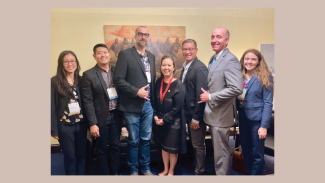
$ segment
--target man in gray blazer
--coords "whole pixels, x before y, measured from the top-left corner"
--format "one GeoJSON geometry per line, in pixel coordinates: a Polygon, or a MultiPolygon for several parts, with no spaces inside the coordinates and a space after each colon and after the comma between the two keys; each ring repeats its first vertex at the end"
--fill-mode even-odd
{"type": "Polygon", "coordinates": [[[203,93],[200,96],[201,101],[198,103],[206,102],[203,119],[210,129],[214,152],[215,169],[216,175],[226,175],[229,167],[229,142],[228,144],[230,127],[234,125],[236,117],[236,111],[235,98],[243,92],[243,77],[241,71],[241,66],[236,56],[229,51],[227,47],[229,40],[229,36],[230,34],[228,30],[224,28],[217,28],[212,32],[211,39],[211,44],[212,48],[215,53],[210,59],[208,67],[209,71],[208,76],[208,91],[206,91],[202,88],[203,93]]]}

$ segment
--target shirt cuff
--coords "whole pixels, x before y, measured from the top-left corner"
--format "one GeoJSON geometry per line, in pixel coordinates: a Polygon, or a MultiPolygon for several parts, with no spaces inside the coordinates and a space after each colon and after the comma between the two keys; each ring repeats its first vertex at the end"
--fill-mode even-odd
{"type": "Polygon", "coordinates": [[[199,121],[194,119],[192,119],[192,122],[196,124],[199,124],[199,121]]]}
{"type": "Polygon", "coordinates": [[[209,94],[209,101],[211,101],[211,94],[209,94]]]}

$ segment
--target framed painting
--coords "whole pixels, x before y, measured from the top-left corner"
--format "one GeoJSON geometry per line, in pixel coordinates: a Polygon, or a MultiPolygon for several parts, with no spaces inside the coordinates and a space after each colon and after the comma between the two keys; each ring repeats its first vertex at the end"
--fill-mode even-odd
{"type": "MultiPolygon", "coordinates": [[[[167,55],[171,56],[175,60],[177,72],[175,77],[179,78],[183,67],[184,59],[182,55],[181,46],[186,37],[185,32],[185,26],[145,26],[148,28],[150,35],[147,45],[146,49],[155,55],[156,74],[157,78],[160,77],[160,71],[161,59],[163,55],[167,55]]],[[[121,50],[129,48],[135,45],[135,41],[134,37],[136,28],[141,25],[104,25],[104,35],[105,43],[110,50],[111,56],[110,64],[115,65],[117,60],[118,55],[121,50]]]]}

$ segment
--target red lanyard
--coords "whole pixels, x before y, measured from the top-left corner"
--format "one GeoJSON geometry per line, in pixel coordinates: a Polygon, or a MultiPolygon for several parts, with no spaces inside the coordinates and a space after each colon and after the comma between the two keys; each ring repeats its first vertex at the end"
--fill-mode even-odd
{"type": "Polygon", "coordinates": [[[170,79],[168,84],[164,92],[165,93],[162,93],[163,87],[164,78],[162,78],[160,92],[160,98],[161,102],[162,102],[168,90],[173,79],[173,75],[171,78],[172,79],[170,79]]]}

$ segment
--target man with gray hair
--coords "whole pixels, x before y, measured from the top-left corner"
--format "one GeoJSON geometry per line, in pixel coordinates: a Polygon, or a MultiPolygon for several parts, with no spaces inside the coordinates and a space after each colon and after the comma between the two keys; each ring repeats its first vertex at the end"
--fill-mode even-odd
{"type": "Polygon", "coordinates": [[[205,172],[205,168],[206,150],[205,143],[206,125],[203,120],[203,115],[205,104],[203,103],[199,104],[200,96],[203,92],[202,92],[201,88],[207,89],[207,80],[208,70],[205,64],[204,64],[196,57],[198,50],[197,45],[195,40],[191,39],[186,39],[182,44],[182,50],[183,56],[185,60],[184,67],[181,74],[180,79],[183,83],[185,88],[185,99],[183,108],[187,123],[190,137],[194,150],[193,152],[195,161],[195,175],[201,175],[205,172]]]}
{"type": "Polygon", "coordinates": [[[206,104],[203,117],[204,122],[208,125],[211,133],[211,137],[214,150],[214,161],[216,175],[225,175],[228,173],[229,165],[229,142],[228,144],[230,127],[234,125],[237,113],[236,107],[235,98],[241,94],[243,90],[243,77],[241,71],[241,66],[236,56],[229,51],[227,47],[230,35],[228,30],[224,28],[217,28],[212,32],[211,39],[211,44],[212,48],[215,53],[210,59],[208,67],[209,71],[208,76],[208,90],[202,89],[203,92],[200,97],[201,101],[199,103],[205,102],[206,104]]]}

